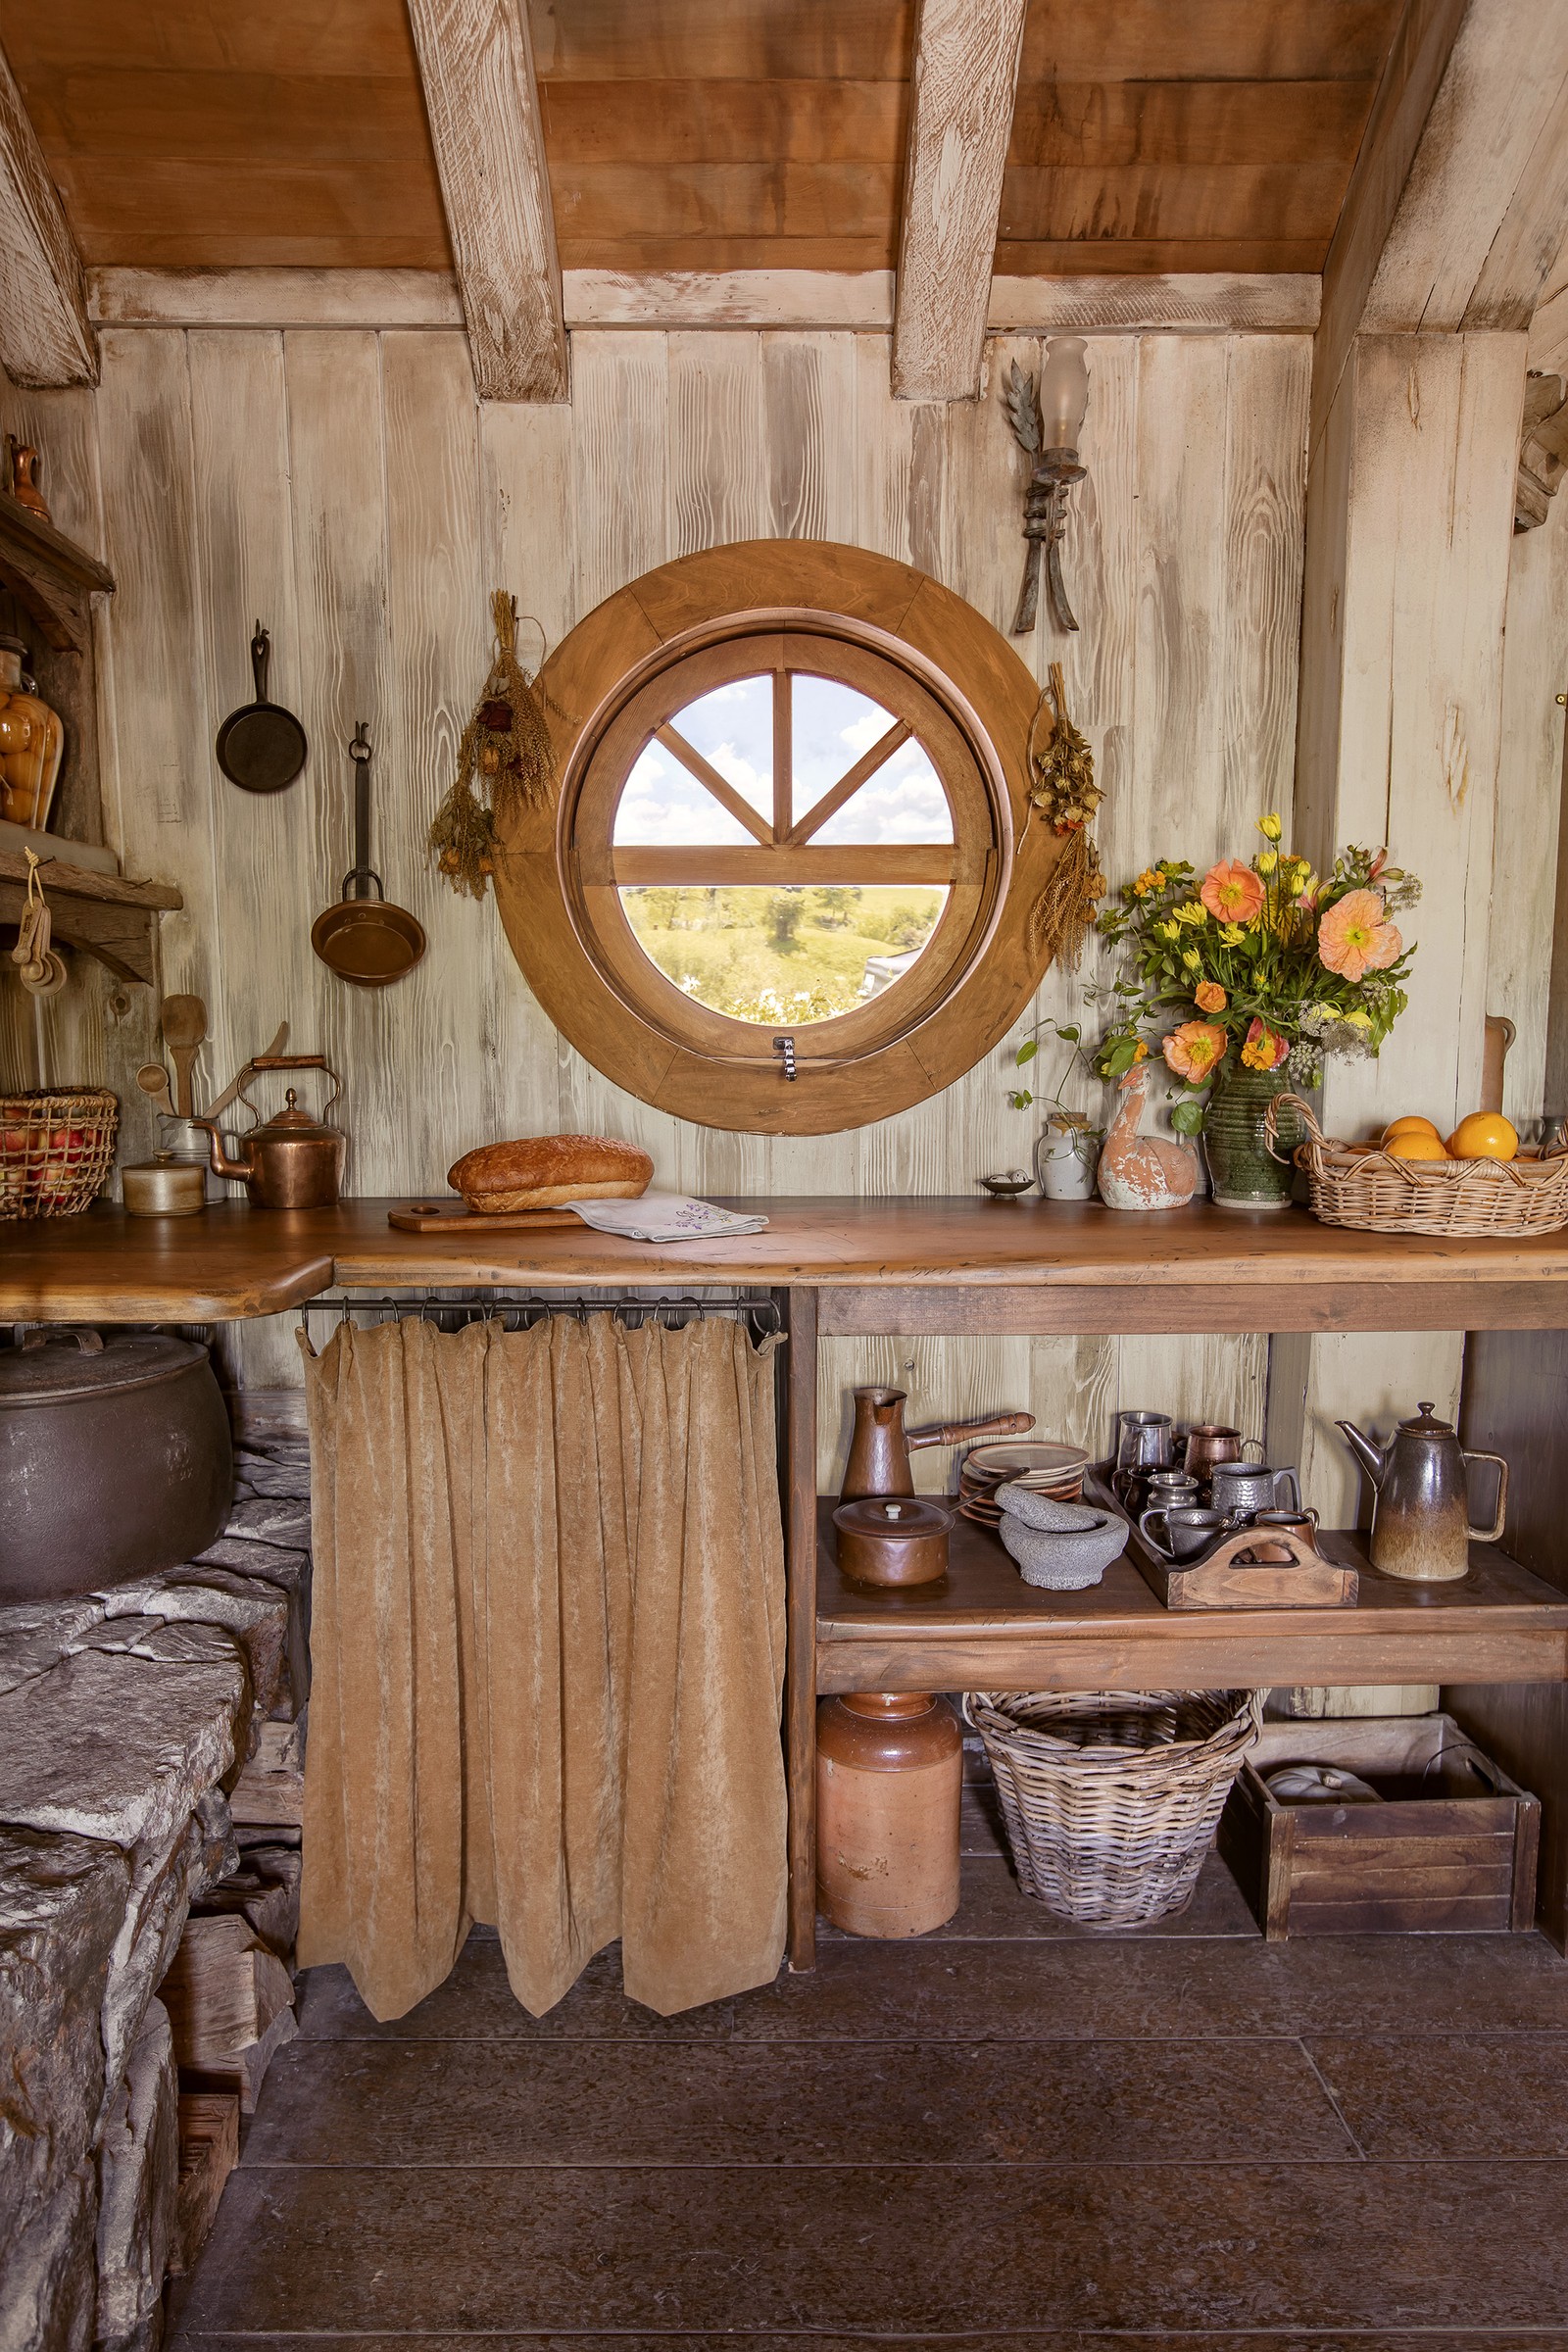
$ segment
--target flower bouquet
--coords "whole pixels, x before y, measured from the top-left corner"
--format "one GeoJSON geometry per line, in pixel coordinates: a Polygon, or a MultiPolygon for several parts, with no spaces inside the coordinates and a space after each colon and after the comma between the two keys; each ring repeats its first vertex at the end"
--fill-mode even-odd
{"type": "Polygon", "coordinates": [[[1420,898],[1420,882],[1388,862],[1387,852],[1348,847],[1322,878],[1302,857],[1283,849],[1281,819],[1269,814],[1258,820],[1264,844],[1250,864],[1222,859],[1201,876],[1186,861],[1164,858],[1141,871],[1098,920],[1098,931],[1124,955],[1110,994],[1117,1012],[1094,1062],[1106,1079],[1121,1079],[1158,1045],[1173,1081],[1172,1124],[1181,1134],[1204,1136],[1214,1198],[1224,1205],[1281,1205],[1290,1198],[1292,1170],[1263,1141],[1262,1118],[1274,1095],[1320,1082],[1324,1054],[1375,1055],[1407,1002],[1404,986],[1411,956],[1392,916],[1420,898]]]}

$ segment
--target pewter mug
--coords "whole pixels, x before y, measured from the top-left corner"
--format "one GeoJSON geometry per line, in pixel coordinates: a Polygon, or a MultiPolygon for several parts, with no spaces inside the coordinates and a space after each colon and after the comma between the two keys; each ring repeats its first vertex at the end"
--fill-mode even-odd
{"type": "Polygon", "coordinates": [[[1190,1561],[1210,1548],[1225,1531],[1226,1521],[1222,1512],[1189,1507],[1154,1506],[1144,1512],[1139,1521],[1140,1533],[1167,1557],[1178,1563],[1190,1561]]]}
{"type": "Polygon", "coordinates": [[[1118,1413],[1118,1439],[1115,1467],[1120,1472],[1147,1471],[1171,1466],[1175,1429],[1170,1415],[1151,1411],[1125,1410],[1118,1413]]]}
{"type": "Polygon", "coordinates": [[[1222,1462],[1215,1464],[1210,1480],[1212,1506],[1234,1520],[1245,1520],[1260,1510],[1275,1510],[1288,1505],[1299,1514],[1302,1502],[1295,1467],[1272,1468],[1262,1463],[1222,1462]]]}

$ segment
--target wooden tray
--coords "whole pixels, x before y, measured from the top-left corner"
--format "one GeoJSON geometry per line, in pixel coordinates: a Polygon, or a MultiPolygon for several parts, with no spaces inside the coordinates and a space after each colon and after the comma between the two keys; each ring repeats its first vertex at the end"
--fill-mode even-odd
{"type": "Polygon", "coordinates": [[[580,1232],[587,1230],[569,1208],[556,1207],[493,1214],[474,1213],[460,1197],[439,1201],[415,1201],[389,1210],[387,1223],[395,1229],[424,1235],[461,1230],[464,1234],[512,1230],[533,1231],[575,1226],[580,1232]]]}
{"type": "Polygon", "coordinates": [[[1246,1562],[1241,1557],[1261,1540],[1257,1532],[1246,1528],[1222,1540],[1212,1551],[1198,1560],[1178,1564],[1167,1559],[1145,1538],[1124,1509],[1111,1487],[1112,1464],[1096,1464],[1085,1479],[1085,1498],[1113,1511],[1128,1524],[1127,1553],[1156,1596],[1168,1610],[1354,1607],[1358,1598],[1358,1571],[1333,1562],[1289,1530],[1270,1529],[1266,1538],[1271,1545],[1290,1548],[1290,1560],[1246,1562]]]}

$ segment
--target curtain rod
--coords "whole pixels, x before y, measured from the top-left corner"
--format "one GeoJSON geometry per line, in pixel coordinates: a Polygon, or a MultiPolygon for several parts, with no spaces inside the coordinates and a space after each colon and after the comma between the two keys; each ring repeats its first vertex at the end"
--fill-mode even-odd
{"type": "Polygon", "coordinates": [[[681,1328],[693,1318],[725,1317],[748,1320],[758,1341],[782,1335],[783,1323],[779,1305],[771,1298],[715,1300],[687,1297],[655,1298],[635,1294],[588,1298],[564,1298],[534,1295],[468,1301],[399,1298],[312,1299],[299,1306],[300,1328],[308,1333],[310,1315],[336,1315],[341,1325],[364,1313],[379,1320],[408,1318],[434,1323],[441,1330],[455,1329],[474,1320],[497,1320],[505,1330],[528,1329],[541,1319],[564,1316],[584,1322],[590,1314],[610,1313],[631,1330],[650,1317],[669,1328],[681,1328]]]}

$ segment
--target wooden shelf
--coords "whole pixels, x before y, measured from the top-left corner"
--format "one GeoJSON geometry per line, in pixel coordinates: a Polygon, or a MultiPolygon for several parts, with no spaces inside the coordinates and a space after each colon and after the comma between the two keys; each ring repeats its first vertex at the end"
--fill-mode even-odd
{"type": "Polygon", "coordinates": [[[1471,1573],[1453,1585],[1422,1586],[1386,1578],[1372,1568],[1359,1536],[1341,1532],[1322,1537],[1324,1551],[1357,1568],[1362,1580],[1357,1607],[1168,1613],[1126,1555],[1112,1563],[1101,1584],[1077,1594],[1041,1592],[1024,1584],[998,1536],[960,1517],[956,1526],[946,1588],[880,1592],[850,1584],[839,1572],[831,1515],[836,1497],[818,1497],[817,1691],[983,1688],[1067,1690],[1560,1681],[1568,1674],[1568,1597],[1491,1545],[1473,1545],[1471,1573]]]}
{"type": "Polygon", "coordinates": [[[58,830],[95,844],[103,839],[97,733],[96,653],[93,620],[94,601],[115,591],[115,577],[101,562],[11,496],[0,494],[0,633],[18,634],[27,646],[41,696],[59,712],[66,730],[65,761],[52,813],[58,830]]]}
{"type": "MultiPolygon", "coordinates": [[[[62,838],[56,857],[40,860],[39,879],[51,909],[53,938],[93,956],[125,981],[155,984],[156,925],[161,912],[182,907],[182,894],[171,884],[129,881],[69,862],[72,844],[62,838]]],[[[16,926],[26,901],[28,868],[25,853],[0,849],[0,925],[16,926]]]]}

